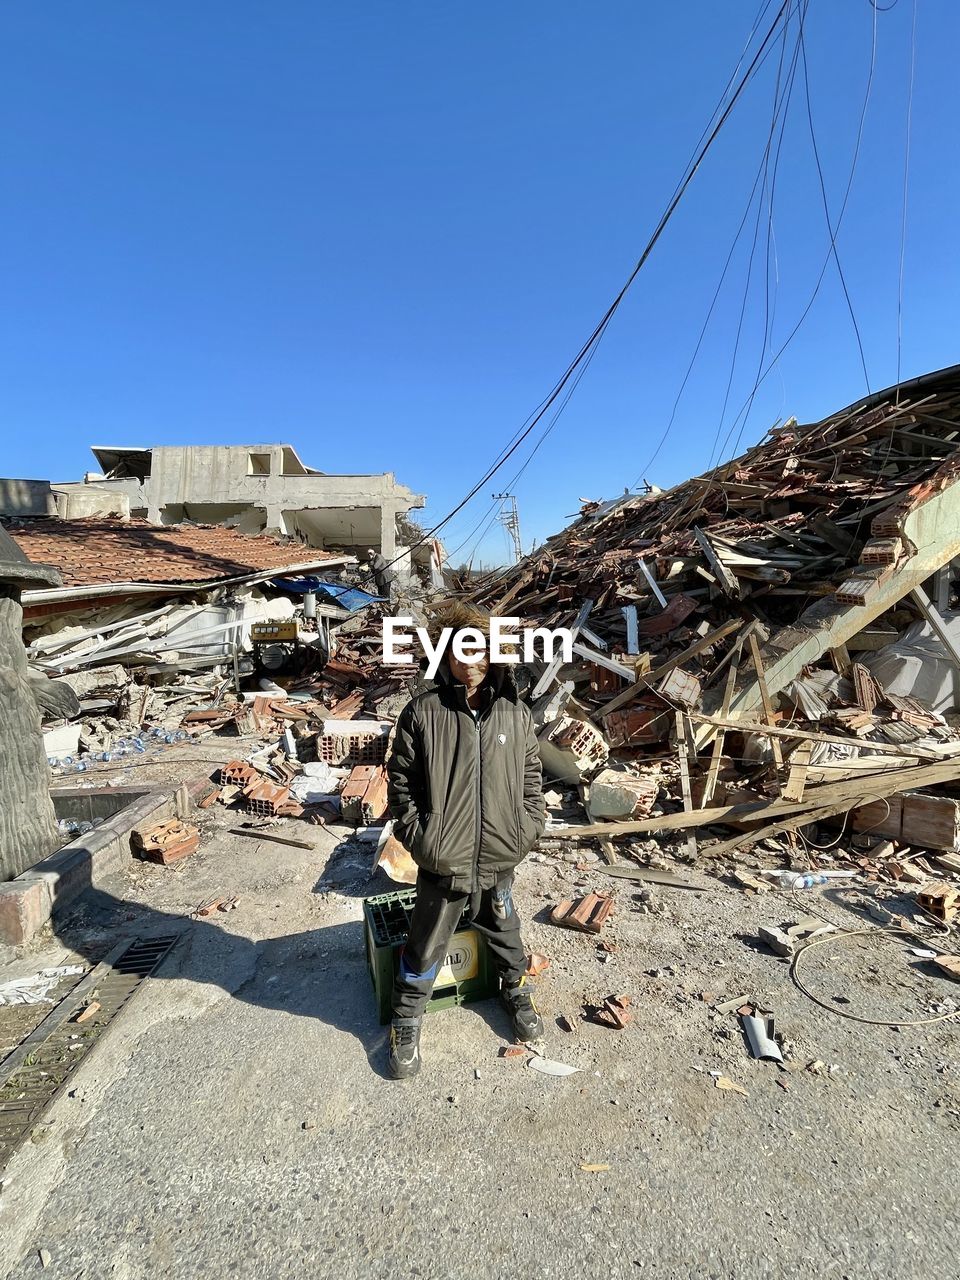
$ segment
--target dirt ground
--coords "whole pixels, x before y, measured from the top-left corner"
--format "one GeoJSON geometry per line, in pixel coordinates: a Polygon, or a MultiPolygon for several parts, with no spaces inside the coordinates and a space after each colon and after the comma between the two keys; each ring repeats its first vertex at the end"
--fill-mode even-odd
{"type": "MultiPolygon", "coordinates": [[[[290,819],[277,829],[314,844],[306,851],[229,835],[239,816],[215,807],[197,815],[204,836],[199,853],[171,869],[134,861],[105,888],[87,893],[52,933],[4,968],[0,981],[78,956],[92,964],[121,936],[184,930],[182,941],[117,1020],[1,1178],[0,1274],[19,1279],[43,1271],[52,1278],[341,1275],[363,1277],[693,1277],[955,1277],[952,1188],[960,1170],[960,1040],[954,1019],[896,1028],[841,1017],[932,1019],[955,1008],[957,988],[909,950],[918,943],[879,931],[865,912],[869,891],[856,885],[751,895],[700,868],[664,859],[704,892],[613,881],[598,862],[579,868],[572,854],[538,853],[519,870],[516,895],[528,946],[552,961],[537,985],[549,1056],[578,1068],[566,1078],[550,1078],[498,1053],[508,1043],[506,1019],[494,1000],[430,1014],[424,1029],[422,1075],[401,1085],[384,1076],[385,1034],[377,1020],[363,946],[362,897],[394,888],[346,828],[318,829],[290,819]],[[789,965],[757,940],[757,928],[813,912],[866,934],[817,946],[805,960],[804,981],[830,1008],[809,1000],[791,980],[789,965]],[[617,906],[602,940],[552,927],[545,917],[556,900],[589,889],[613,890],[617,906]],[[736,1015],[713,1007],[739,995],[772,1012],[785,1056],[784,1067],[751,1058],[736,1015]],[[634,1020],[620,1032],[574,1018],[576,1030],[562,1031],[556,1020],[614,992],[631,996],[634,1020]],[[200,901],[229,894],[240,898],[236,911],[192,920],[200,901]]],[[[190,777],[225,748],[213,741],[153,770],[158,777],[190,777]]]]}

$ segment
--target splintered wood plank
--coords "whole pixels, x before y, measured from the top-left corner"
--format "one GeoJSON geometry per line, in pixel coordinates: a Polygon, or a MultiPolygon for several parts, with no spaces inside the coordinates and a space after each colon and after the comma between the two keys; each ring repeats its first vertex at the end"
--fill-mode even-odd
{"type": "Polygon", "coordinates": [[[820,808],[809,809],[802,813],[747,832],[708,848],[705,852],[711,857],[725,857],[744,845],[751,845],[779,834],[792,833],[799,827],[823,821],[848,811],[857,801],[846,800],[840,803],[820,808]]]}
{"type": "Polygon", "coordinates": [[[607,863],[613,865],[619,863],[620,859],[614,845],[610,840],[600,837],[598,841],[602,856],[607,863]]]}
{"type": "MultiPolygon", "coordinates": [[[[751,632],[749,642],[765,719],[768,725],[774,726],[773,710],[766,682],[765,674],[758,642],[755,634],[751,632]]],[[[770,740],[775,763],[778,770],[783,770],[783,756],[780,744],[776,737],[772,736],[770,740]]]]}
{"type": "Polygon", "coordinates": [[[944,749],[956,744],[943,744],[938,748],[909,743],[893,743],[832,735],[806,729],[801,726],[791,727],[768,725],[756,721],[727,719],[710,716],[691,710],[688,714],[697,722],[727,730],[779,738],[798,739],[848,746],[857,742],[874,754],[886,754],[933,761],[942,760],[946,754],[957,754],[944,749]]]}
{"type": "Polygon", "coordinates": [[[617,695],[597,711],[594,718],[601,719],[629,702],[642,691],[649,689],[658,681],[688,660],[697,656],[711,646],[718,643],[743,624],[740,619],[732,619],[700,638],[680,653],[669,659],[617,695]]]}
{"type": "Polygon", "coordinates": [[[696,826],[769,820],[838,803],[841,809],[860,806],[879,798],[887,800],[894,795],[947,782],[960,782],[960,759],[952,759],[933,764],[926,764],[809,787],[801,802],[756,801],[628,821],[572,825],[550,831],[551,840],[577,839],[601,835],[610,840],[626,835],[687,829],[696,826]]]}
{"type": "Polygon", "coordinates": [[[706,534],[700,529],[696,527],[692,530],[702,550],[711,570],[725,592],[734,599],[739,599],[742,595],[739,581],[720,558],[706,534]]]}
{"type": "Polygon", "coordinates": [[[638,563],[642,574],[655,597],[663,609],[667,608],[667,600],[656,581],[651,571],[643,559],[640,559],[638,563]]]}
{"type": "MultiPolygon", "coordinates": [[[[684,812],[690,814],[693,810],[692,795],[690,781],[690,774],[689,743],[686,726],[686,721],[682,712],[676,711],[675,716],[676,729],[678,742],[678,756],[684,812]]],[[[688,830],[685,839],[686,848],[689,856],[696,859],[698,852],[696,838],[692,830],[688,830]]]]}
{"type": "Polygon", "coordinates": [[[800,802],[803,798],[803,794],[810,760],[814,744],[808,740],[800,743],[790,758],[790,771],[786,783],[781,792],[781,799],[788,802],[800,802]]]}
{"type": "MultiPolygon", "coordinates": [[[[713,797],[720,768],[725,737],[725,732],[722,728],[717,731],[713,744],[713,749],[702,800],[701,808],[707,808],[713,797]]],[[[730,704],[738,673],[744,639],[742,635],[735,642],[727,675],[721,709],[721,718],[726,719],[729,715],[730,704]]]]}
{"type": "Polygon", "coordinates": [[[850,669],[851,661],[849,653],[845,644],[841,644],[829,650],[829,657],[836,673],[842,676],[847,675],[850,669]]]}

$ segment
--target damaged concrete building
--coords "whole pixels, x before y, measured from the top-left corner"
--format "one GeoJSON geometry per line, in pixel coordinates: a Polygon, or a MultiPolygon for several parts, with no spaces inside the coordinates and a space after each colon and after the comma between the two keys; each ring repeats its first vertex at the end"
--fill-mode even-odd
{"type": "MultiPolygon", "coordinates": [[[[58,515],[64,519],[96,515],[141,518],[155,525],[178,524],[185,521],[232,526],[247,534],[265,533],[295,537],[313,547],[361,552],[373,546],[391,561],[399,556],[398,571],[405,569],[404,550],[417,542],[421,532],[410,520],[409,511],[424,506],[425,498],[397,481],[393,473],[328,474],[304,465],[293,446],[285,444],[218,446],[92,447],[101,471],[88,473],[81,482],[54,482],[27,480],[0,480],[0,516],[58,515]]],[[[413,553],[418,563],[429,564],[430,548],[426,545],[413,553]]]]}

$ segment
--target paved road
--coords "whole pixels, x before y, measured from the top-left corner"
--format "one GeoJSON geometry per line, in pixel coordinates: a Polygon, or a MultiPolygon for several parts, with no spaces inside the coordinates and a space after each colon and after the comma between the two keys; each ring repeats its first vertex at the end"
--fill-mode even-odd
{"type": "MultiPolygon", "coordinates": [[[[589,996],[629,990],[637,1001],[637,1020],[622,1033],[586,1025],[575,1037],[551,1029],[551,1051],[582,1070],[564,1080],[549,1079],[498,1055],[507,1026],[495,1005],[432,1014],[424,1036],[425,1068],[417,1082],[396,1085],[382,1075],[383,1033],[375,1021],[361,944],[359,892],[374,890],[355,854],[329,856],[333,839],[320,832],[317,854],[209,836],[203,853],[172,877],[160,868],[141,868],[89,902],[63,936],[80,948],[112,927],[158,928],[218,888],[242,891],[239,911],[196,925],[162,972],[125,1012],[32,1142],[11,1164],[0,1200],[0,1273],[18,1279],[39,1274],[44,1248],[50,1280],[327,1276],[436,1280],[518,1276],[570,1280],[581,1277],[831,1277],[942,1280],[958,1275],[953,1217],[958,1168],[957,1030],[950,1024],[922,1032],[866,1028],[819,1011],[791,987],[784,964],[749,943],[757,922],[785,915],[782,899],[751,900],[718,886],[702,897],[663,890],[666,915],[632,914],[630,890],[618,889],[617,954],[602,964],[591,939],[531,922],[527,940],[554,958],[540,991],[549,1017],[589,996]],[[744,991],[771,1002],[792,1045],[793,1071],[749,1060],[734,1019],[716,1018],[702,998],[744,991]],[[715,1089],[711,1069],[738,1080],[750,1096],[715,1089]],[[812,1057],[840,1067],[832,1076],[802,1069],[812,1057]],[[584,1172],[581,1164],[608,1164],[608,1172],[584,1172]],[[317,894],[317,879],[342,891],[317,894]]],[[[524,867],[517,898],[531,920],[578,875],[567,863],[524,867]]],[[[861,957],[833,986],[849,992],[875,956],[861,957]]],[[[912,992],[877,986],[870,998],[901,1000],[912,992]]]]}

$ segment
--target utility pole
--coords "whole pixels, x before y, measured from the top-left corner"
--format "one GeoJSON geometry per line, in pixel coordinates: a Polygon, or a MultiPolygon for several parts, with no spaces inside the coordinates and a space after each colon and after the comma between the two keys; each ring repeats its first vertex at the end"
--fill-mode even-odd
{"type": "Polygon", "coordinates": [[[492,495],[494,499],[505,503],[509,501],[510,505],[502,507],[497,516],[498,521],[507,531],[511,539],[514,551],[514,563],[519,562],[523,557],[520,534],[518,509],[515,495],[507,493],[498,493],[492,495]]]}

